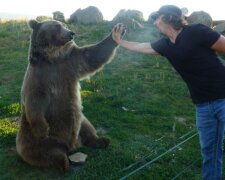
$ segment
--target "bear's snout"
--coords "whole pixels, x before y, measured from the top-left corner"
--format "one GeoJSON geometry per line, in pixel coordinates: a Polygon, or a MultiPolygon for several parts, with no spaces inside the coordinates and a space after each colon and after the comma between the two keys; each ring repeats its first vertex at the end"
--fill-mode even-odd
{"type": "Polygon", "coordinates": [[[75,33],[71,31],[69,33],[72,40],[75,36],[75,33]]]}
{"type": "Polygon", "coordinates": [[[61,35],[65,38],[63,39],[67,41],[66,42],[74,39],[75,35],[75,33],[69,30],[65,31],[67,32],[63,32],[65,33],[61,35]]]}

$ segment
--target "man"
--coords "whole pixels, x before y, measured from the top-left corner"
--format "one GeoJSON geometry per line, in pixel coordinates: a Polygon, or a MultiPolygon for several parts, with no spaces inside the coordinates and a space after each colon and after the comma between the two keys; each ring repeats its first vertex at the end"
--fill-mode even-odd
{"type": "Polygon", "coordinates": [[[223,156],[222,149],[222,145],[224,133],[225,117],[225,67],[217,57],[216,52],[221,52],[225,53],[225,37],[205,26],[200,24],[190,25],[186,25],[181,11],[177,6],[171,5],[164,5],[156,12],[151,15],[151,16],[157,29],[166,36],[153,43],[145,42],[132,42],[121,39],[121,33],[124,29],[123,24],[117,24],[113,30],[113,38],[119,45],[132,51],[153,55],[160,55],[165,56],[187,84],[193,102],[196,106],[196,124],[200,139],[201,150],[203,158],[203,179],[215,180],[222,179],[222,162],[223,156]]]}

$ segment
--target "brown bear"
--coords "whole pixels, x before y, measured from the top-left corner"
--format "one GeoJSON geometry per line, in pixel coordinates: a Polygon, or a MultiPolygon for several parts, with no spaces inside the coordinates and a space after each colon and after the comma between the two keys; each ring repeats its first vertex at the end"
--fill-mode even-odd
{"type": "Polygon", "coordinates": [[[98,137],[95,129],[82,112],[80,89],[79,81],[84,78],[96,72],[112,59],[116,49],[117,45],[112,38],[111,32],[104,40],[96,44],[82,47],[78,47],[73,40],[74,33],[67,28],[63,23],[56,21],[37,22],[36,20],[30,20],[29,25],[32,30],[29,51],[29,61],[26,73],[24,79],[21,92],[21,100],[22,112],[19,131],[17,135],[16,144],[18,154],[22,157],[22,159],[31,165],[41,167],[55,167],[64,170],[69,168],[68,154],[74,151],[82,145],[84,145],[95,148],[105,148],[110,144],[110,139],[106,137],[98,137]]]}

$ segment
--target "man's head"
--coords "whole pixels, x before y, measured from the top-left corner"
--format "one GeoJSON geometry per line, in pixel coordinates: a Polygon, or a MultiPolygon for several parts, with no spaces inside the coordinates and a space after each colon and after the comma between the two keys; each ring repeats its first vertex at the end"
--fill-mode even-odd
{"type": "Polygon", "coordinates": [[[160,8],[158,11],[154,12],[150,15],[153,20],[155,21],[159,18],[158,17],[162,16],[162,19],[164,23],[172,25],[175,29],[179,29],[184,25],[186,24],[186,21],[185,21],[180,8],[174,5],[165,5],[161,7],[160,8]]]}
{"type": "Polygon", "coordinates": [[[155,20],[161,15],[170,15],[174,16],[178,18],[181,18],[182,16],[182,12],[180,8],[176,6],[172,5],[165,5],[161,7],[160,8],[158,11],[152,13],[151,16],[152,19],[155,20]]]}

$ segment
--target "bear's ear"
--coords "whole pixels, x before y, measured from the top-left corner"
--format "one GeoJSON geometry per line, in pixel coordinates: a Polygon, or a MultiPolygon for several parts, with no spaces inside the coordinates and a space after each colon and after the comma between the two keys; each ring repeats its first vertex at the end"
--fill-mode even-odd
{"type": "Polygon", "coordinates": [[[38,21],[34,20],[29,20],[28,25],[31,27],[29,28],[36,29],[38,27],[39,23],[38,21]]]}

